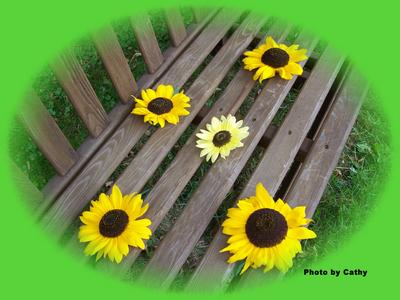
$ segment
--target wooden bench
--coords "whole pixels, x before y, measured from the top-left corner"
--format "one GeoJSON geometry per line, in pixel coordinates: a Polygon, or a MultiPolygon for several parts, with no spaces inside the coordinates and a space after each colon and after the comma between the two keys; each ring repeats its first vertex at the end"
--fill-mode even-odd
{"type": "MultiPolygon", "coordinates": [[[[169,232],[165,235],[139,277],[143,281],[156,272],[159,277],[155,284],[165,289],[169,287],[185,263],[230,191],[236,189],[235,182],[257,147],[264,148],[260,161],[238,198],[253,195],[257,182],[262,182],[273,195],[279,195],[293,205],[307,205],[307,217],[312,217],[350,132],[367,89],[365,83],[342,55],[337,54],[328,44],[320,55],[313,54],[318,39],[301,31],[295,42],[308,49],[309,61],[301,63],[306,69],[301,77],[288,81],[276,77],[259,84],[252,80],[252,73],[241,69],[237,71],[212,107],[205,105],[246,49],[264,40],[265,36],[259,33],[263,25],[270,20],[253,13],[245,15],[224,8],[206,12],[195,10],[195,22],[186,29],[178,10],[169,10],[165,15],[172,46],[162,54],[148,16],[132,19],[132,26],[148,71],[144,76],[135,80],[113,29],[110,25],[92,36],[94,43],[121,101],[108,113],[104,110],[85,72],[73,52],[65,52],[53,63],[52,67],[59,81],[90,135],[78,149],[74,149],[33,91],[29,94],[19,117],[30,135],[58,174],[40,191],[27,181],[19,170],[15,170],[19,185],[36,198],[35,212],[41,223],[56,238],[65,240],[65,234],[112,174],[149,128],[142,118],[129,114],[133,106],[131,95],[138,95],[141,89],[169,83],[180,90],[206,58],[211,56],[211,60],[193,81],[185,92],[191,99],[190,115],[183,118],[178,125],[155,130],[116,181],[123,193],[140,192],[153,175],[189,125],[194,124],[197,132],[215,116],[237,113],[251,92],[256,91],[256,96],[243,121],[250,129],[243,147],[232,152],[228,159],[216,161],[202,177],[200,183],[169,232]],[[272,121],[292,89],[300,91],[281,124],[275,126],[272,121]]],[[[196,138],[193,132],[146,196],[144,201],[151,205],[145,217],[152,219],[151,231],[156,230],[203,162],[195,145],[196,138]]],[[[226,264],[228,254],[218,252],[225,246],[227,238],[219,229],[187,285],[187,289],[219,289],[228,287],[235,266],[226,264]]],[[[102,260],[96,265],[121,275],[126,274],[140,254],[140,250],[133,248],[119,266],[102,260]]],[[[280,41],[286,41],[290,27],[275,21],[268,29],[268,34],[280,41]]],[[[241,279],[242,283],[266,280],[273,275],[262,275],[256,270],[249,270],[241,279]]],[[[77,246],[77,233],[69,235],[69,246],[77,246]]]]}

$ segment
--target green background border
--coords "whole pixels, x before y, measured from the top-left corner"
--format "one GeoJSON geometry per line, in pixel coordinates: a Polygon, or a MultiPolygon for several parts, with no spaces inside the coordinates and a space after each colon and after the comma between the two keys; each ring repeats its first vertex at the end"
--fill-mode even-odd
{"type": "MultiPolygon", "coordinates": [[[[168,298],[172,296],[154,290],[150,291],[130,284],[123,283],[105,274],[83,266],[44,233],[29,215],[29,211],[18,197],[10,179],[7,158],[10,125],[16,108],[26,88],[34,77],[54,55],[73,41],[87,33],[97,29],[108,21],[137,13],[141,10],[174,4],[178,1],[126,1],[118,0],[108,1],[50,1],[38,0],[23,4],[15,2],[3,4],[0,10],[1,50],[1,141],[0,166],[2,188],[1,231],[1,293],[18,298],[61,298],[78,299],[90,297],[116,299],[120,296],[129,298],[146,297],[168,298]]],[[[216,4],[244,9],[254,8],[259,12],[274,15],[299,25],[320,36],[348,55],[368,79],[380,98],[391,128],[392,167],[383,188],[377,207],[365,226],[355,233],[346,244],[311,268],[316,269],[328,269],[359,268],[368,270],[368,277],[338,277],[324,276],[306,277],[301,274],[268,287],[246,291],[248,299],[255,297],[284,297],[292,296],[309,297],[323,297],[382,296],[395,289],[398,279],[398,249],[395,244],[398,237],[397,222],[399,167],[398,151],[399,140],[396,134],[399,129],[398,112],[399,56],[398,51],[399,47],[398,30],[400,26],[395,1],[383,0],[375,2],[342,0],[328,1],[247,1],[211,1],[216,4]]],[[[243,298],[244,294],[235,293],[227,295],[230,299],[243,298]]],[[[188,295],[174,294],[174,299],[186,299],[188,295]]],[[[197,1],[179,1],[183,6],[193,4],[197,1]]],[[[199,298],[203,295],[192,295],[193,299],[199,298]]]]}

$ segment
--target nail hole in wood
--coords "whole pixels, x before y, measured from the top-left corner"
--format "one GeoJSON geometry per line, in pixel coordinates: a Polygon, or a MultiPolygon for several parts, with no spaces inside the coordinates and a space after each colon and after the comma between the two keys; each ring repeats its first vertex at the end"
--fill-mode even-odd
{"type": "Polygon", "coordinates": [[[325,149],[329,149],[329,145],[327,143],[325,146],[325,149]]]}
{"type": "Polygon", "coordinates": [[[292,131],[290,129],[288,132],[288,135],[291,135],[292,133],[292,131]]]}

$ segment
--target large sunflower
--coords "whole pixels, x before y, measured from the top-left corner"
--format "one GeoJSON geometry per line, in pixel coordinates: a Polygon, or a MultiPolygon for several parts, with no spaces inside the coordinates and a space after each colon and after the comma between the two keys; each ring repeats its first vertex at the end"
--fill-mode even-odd
{"type": "Polygon", "coordinates": [[[144,250],[145,246],[143,239],[149,239],[152,233],[148,227],[152,222],[148,219],[144,219],[136,220],[146,212],[148,208],[148,204],[142,207],[143,201],[140,194],[132,194],[123,196],[117,185],[113,185],[111,196],[101,193],[98,200],[91,202],[90,211],[83,212],[79,219],[85,224],[81,226],[79,232],[79,238],[80,242],[89,242],[84,251],[86,255],[93,255],[97,253],[96,261],[97,259],[108,256],[111,261],[121,262],[122,258],[128,254],[129,250],[129,246],[138,247],[144,250]]]}
{"type": "Polygon", "coordinates": [[[163,128],[165,125],[165,121],[175,125],[179,122],[179,116],[189,115],[189,111],[184,108],[190,107],[190,98],[181,91],[180,93],[174,94],[173,86],[160,84],[156,90],[148,89],[140,91],[142,99],[134,98],[136,103],[135,107],[131,113],[138,115],[144,115],[144,122],[148,122],[153,125],[159,124],[163,128]]]}
{"type": "Polygon", "coordinates": [[[297,63],[306,59],[307,59],[306,53],[307,49],[298,49],[299,45],[294,44],[289,47],[283,44],[277,44],[270,36],[266,38],[265,43],[256,48],[251,51],[247,51],[243,54],[248,57],[243,59],[245,69],[250,70],[257,69],[257,70],[253,77],[254,81],[258,79],[260,83],[266,79],[275,76],[276,71],[284,79],[289,80],[293,78],[293,75],[301,75],[303,72],[303,68],[297,63]]]}
{"type": "Polygon", "coordinates": [[[231,150],[243,146],[241,140],[248,136],[248,127],[242,127],[243,121],[241,120],[237,122],[235,117],[230,114],[226,117],[222,115],[220,120],[215,117],[212,118],[211,123],[206,125],[207,130],[201,129],[201,133],[195,134],[198,138],[196,147],[201,148],[200,157],[206,156],[207,161],[211,160],[213,164],[220,154],[224,159],[229,155],[231,150]]]}
{"type": "Polygon", "coordinates": [[[220,251],[223,252],[228,251],[233,255],[228,259],[228,263],[233,263],[239,260],[246,259],[241,274],[246,271],[249,267],[257,268],[265,265],[264,272],[271,270],[274,266],[282,272],[286,272],[293,264],[292,260],[296,254],[302,251],[300,240],[305,239],[315,238],[317,234],[303,226],[308,224],[312,220],[305,218],[305,206],[296,207],[292,209],[288,204],[279,199],[275,202],[261,183],[258,183],[256,187],[256,195],[239,201],[236,208],[230,208],[228,211],[228,217],[223,223],[223,233],[231,236],[228,240],[228,246],[220,251]]]}

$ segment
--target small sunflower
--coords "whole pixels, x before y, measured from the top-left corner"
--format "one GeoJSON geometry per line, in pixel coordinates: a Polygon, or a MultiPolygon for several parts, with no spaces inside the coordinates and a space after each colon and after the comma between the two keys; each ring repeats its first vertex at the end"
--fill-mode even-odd
{"type": "Polygon", "coordinates": [[[274,77],[276,72],[284,79],[289,80],[293,78],[293,75],[301,75],[303,72],[303,68],[297,63],[308,58],[306,55],[307,49],[298,49],[299,45],[294,44],[289,47],[283,44],[277,44],[270,36],[266,38],[266,42],[258,47],[251,51],[247,51],[243,54],[248,57],[243,59],[245,69],[250,71],[257,68],[257,70],[253,77],[253,80],[259,80],[260,84],[264,80],[268,78],[274,77]]]}
{"type": "Polygon", "coordinates": [[[222,115],[220,120],[215,117],[212,118],[211,123],[206,125],[207,130],[201,129],[201,133],[195,134],[198,138],[196,147],[201,148],[200,157],[206,156],[207,161],[211,160],[213,164],[220,154],[224,159],[229,155],[231,150],[243,146],[241,140],[248,136],[248,127],[242,127],[243,121],[241,120],[237,122],[235,117],[230,114],[226,117],[222,115]]]}
{"type": "Polygon", "coordinates": [[[84,251],[85,255],[93,255],[97,253],[96,262],[99,258],[108,256],[111,261],[121,262],[122,258],[128,254],[129,250],[129,246],[138,247],[144,250],[145,246],[143,239],[149,239],[152,233],[148,227],[152,222],[146,218],[138,220],[148,209],[148,203],[142,207],[143,201],[140,194],[135,193],[123,196],[117,185],[113,185],[111,196],[101,193],[97,201],[91,201],[91,205],[90,210],[82,213],[80,220],[84,223],[79,230],[79,238],[80,242],[89,242],[84,251]]]}
{"type": "Polygon", "coordinates": [[[174,94],[173,86],[160,84],[156,90],[148,89],[141,91],[141,99],[134,97],[136,104],[131,113],[138,115],[144,115],[144,122],[148,122],[153,125],[159,124],[163,128],[165,125],[165,121],[175,125],[179,122],[179,116],[185,116],[190,114],[185,108],[190,107],[190,98],[181,91],[180,93],[174,94]]]}
{"type": "Polygon", "coordinates": [[[271,270],[274,266],[282,272],[286,272],[293,264],[292,260],[296,254],[302,251],[300,240],[315,238],[316,234],[309,229],[303,226],[308,224],[312,220],[306,218],[305,210],[305,206],[301,206],[292,208],[286,203],[279,199],[275,202],[261,183],[258,183],[256,187],[256,195],[239,201],[236,208],[230,208],[228,211],[228,217],[223,223],[223,233],[231,236],[227,241],[229,245],[219,252],[229,251],[233,255],[228,259],[228,263],[233,263],[239,260],[246,259],[241,274],[245,272],[249,267],[257,268],[265,265],[264,272],[271,270]]]}

